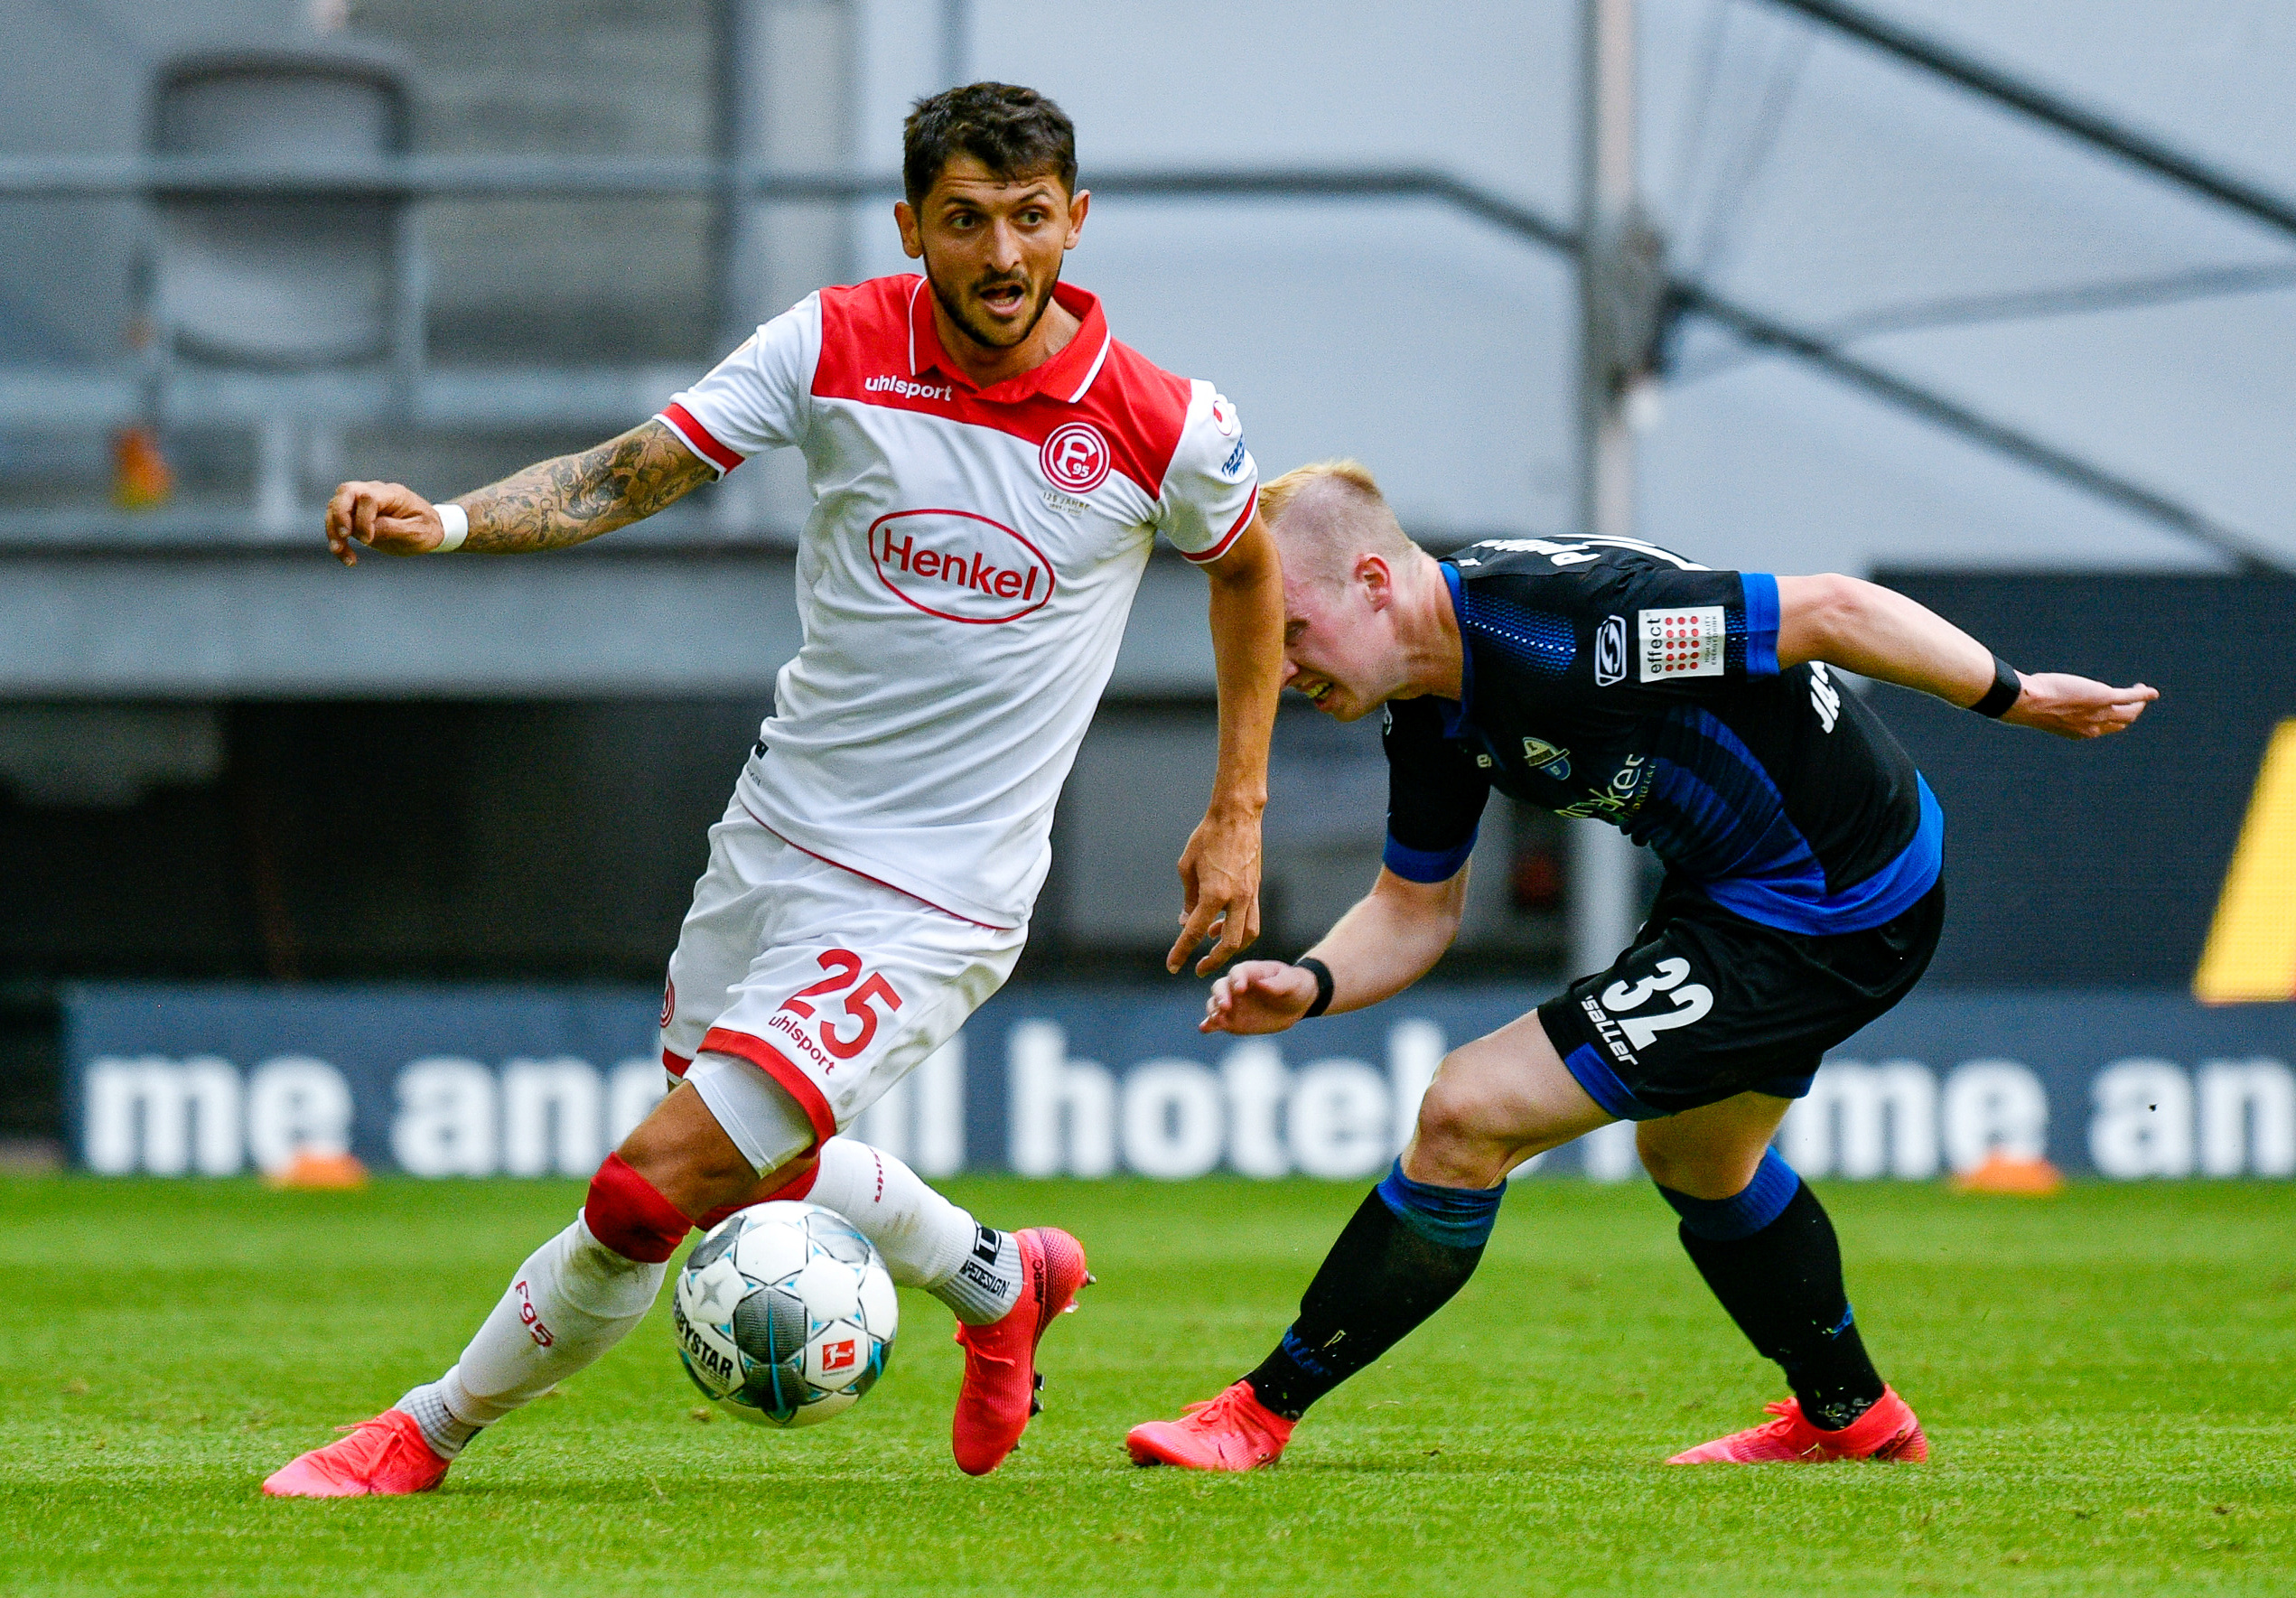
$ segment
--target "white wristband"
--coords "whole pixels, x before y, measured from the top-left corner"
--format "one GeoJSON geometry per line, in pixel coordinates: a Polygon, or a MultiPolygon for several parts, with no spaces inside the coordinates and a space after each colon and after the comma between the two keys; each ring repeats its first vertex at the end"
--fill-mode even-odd
{"type": "Polygon", "coordinates": [[[469,521],[466,510],[457,503],[441,503],[434,508],[442,522],[443,532],[442,541],[429,552],[434,554],[446,554],[455,552],[462,547],[468,536],[469,521]]]}

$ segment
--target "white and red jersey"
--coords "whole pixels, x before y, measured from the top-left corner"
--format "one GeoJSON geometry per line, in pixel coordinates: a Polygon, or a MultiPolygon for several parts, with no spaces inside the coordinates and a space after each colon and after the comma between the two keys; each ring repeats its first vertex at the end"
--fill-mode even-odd
{"type": "Polygon", "coordinates": [[[974,386],[942,351],[924,278],[905,275],[819,292],[765,325],[659,416],[722,475],[751,453],[785,444],[802,450],[815,501],[798,551],[796,590],[804,642],[778,677],[774,707],[736,792],[758,820],[797,846],[969,920],[1006,929],[1024,924],[1048,867],[1054,803],[1114,664],[1133,597],[1158,532],[1198,563],[1219,557],[1252,519],[1257,475],[1235,409],[1207,383],[1173,377],[1112,338],[1097,297],[1064,284],[1053,292],[1083,325],[1049,362],[985,389],[974,386]]]}

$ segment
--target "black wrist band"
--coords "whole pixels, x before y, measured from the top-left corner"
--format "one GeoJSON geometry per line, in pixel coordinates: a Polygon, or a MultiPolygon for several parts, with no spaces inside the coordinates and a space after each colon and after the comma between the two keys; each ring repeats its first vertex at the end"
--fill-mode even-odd
{"type": "Polygon", "coordinates": [[[2023,691],[2018,672],[2006,661],[1996,654],[1993,658],[1994,682],[1985,695],[1969,708],[1976,714],[1997,720],[2015,705],[2023,691]]]}
{"type": "Polygon", "coordinates": [[[1335,989],[1333,975],[1322,961],[1312,957],[1303,957],[1292,963],[1297,967],[1309,971],[1317,980],[1317,996],[1303,1014],[1302,1019],[1315,1018],[1324,1014],[1332,1001],[1335,989]]]}

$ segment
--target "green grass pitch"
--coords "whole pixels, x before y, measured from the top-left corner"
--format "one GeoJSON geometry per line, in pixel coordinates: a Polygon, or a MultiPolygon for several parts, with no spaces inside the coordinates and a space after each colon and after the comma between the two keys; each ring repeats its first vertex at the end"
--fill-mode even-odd
{"type": "Polygon", "coordinates": [[[957,1182],[950,1188],[994,1224],[1063,1223],[1085,1238],[1102,1281],[1046,1341],[1049,1408],[1003,1471],[972,1482],[949,1463],[945,1429],[958,1365],[946,1311],[911,1294],[891,1371],[858,1411],[807,1434],[699,1422],[662,1313],[559,1395],[482,1436],[438,1492],[415,1500],[276,1503],[257,1493],[263,1474],[446,1364],[526,1250],[573,1214],[576,1184],[385,1182],[364,1193],[278,1195],[248,1184],[58,1179],[0,1185],[0,1593],[2281,1593],[2296,1586],[2296,1189],[2263,1183],[2080,1188],[2050,1201],[1959,1198],[1931,1187],[1829,1186],[1862,1320],[1881,1364],[1922,1413],[1936,1453],[1930,1465],[1666,1469],[1667,1452],[1748,1423],[1781,1388],[1706,1296],[1648,1188],[1530,1182],[1511,1194],[1481,1273],[1450,1310],[1311,1416],[1279,1470],[1228,1479],[1131,1468],[1120,1447],[1125,1426],[1209,1396],[1264,1352],[1361,1189],[1323,1184],[957,1182]]]}

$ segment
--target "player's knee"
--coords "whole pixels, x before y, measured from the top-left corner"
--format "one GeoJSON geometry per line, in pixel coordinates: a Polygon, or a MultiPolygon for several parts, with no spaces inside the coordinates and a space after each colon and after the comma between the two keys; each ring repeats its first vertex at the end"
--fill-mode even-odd
{"type": "Polygon", "coordinates": [[[1420,1103],[1416,1126],[1416,1145],[1422,1154],[1451,1164],[1467,1153],[1490,1141],[1487,1104],[1464,1070],[1440,1070],[1420,1103]]]}
{"type": "Polygon", "coordinates": [[[819,1174],[818,1159],[807,1158],[775,1170],[759,1179],[752,1191],[716,1206],[694,1222],[696,1229],[706,1232],[738,1210],[764,1201],[804,1200],[810,1192],[819,1174]]]}
{"type": "Polygon", "coordinates": [[[759,1181],[758,1172],[718,1125],[714,1115],[688,1084],[669,1096],[625,1138],[616,1156],[676,1207],[689,1215],[698,1215],[746,1194],[759,1181]]]}
{"type": "Polygon", "coordinates": [[[583,1223],[602,1246],[630,1259],[653,1265],[668,1260],[693,1223],[659,1189],[618,1153],[608,1155],[591,1182],[583,1211],[583,1223]]]}
{"type": "Polygon", "coordinates": [[[1655,1139],[1647,1122],[1637,1128],[1636,1145],[1638,1155],[1647,1174],[1659,1186],[1682,1191],[1678,1185],[1682,1172],[1682,1162],[1675,1157],[1675,1152],[1655,1139]]]}
{"type": "Polygon", "coordinates": [[[1762,1155],[1759,1148],[1750,1153],[1736,1148],[1687,1149],[1669,1142],[1655,1129],[1657,1123],[1645,1123],[1637,1129],[1637,1151],[1646,1172],[1658,1187],[1704,1201],[1731,1199],[1747,1187],[1762,1155]]]}

